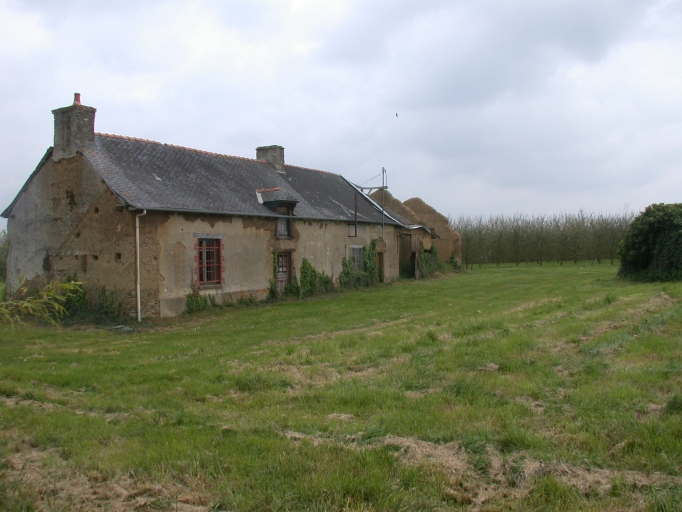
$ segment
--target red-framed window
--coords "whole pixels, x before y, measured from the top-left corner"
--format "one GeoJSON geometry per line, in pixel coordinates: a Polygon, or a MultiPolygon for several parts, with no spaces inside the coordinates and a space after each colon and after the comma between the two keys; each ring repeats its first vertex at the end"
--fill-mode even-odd
{"type": "Polygon", "coordinates": [[[198,239],[197,244],[197,268],[198,278],[197,280],[199,285],[214,284],[222,284],[223,276],[222,239],[198,239]]]}

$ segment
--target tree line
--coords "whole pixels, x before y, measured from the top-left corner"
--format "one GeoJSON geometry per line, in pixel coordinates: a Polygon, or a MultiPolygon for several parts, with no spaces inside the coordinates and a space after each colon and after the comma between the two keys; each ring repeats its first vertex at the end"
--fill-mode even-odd
{"type": "Polygon", "coordinates": [[[541,265],[546,262],[555,261],[559,263],[585,261],[596,262],[609,261],[612,265],[618,258],[619,245],[636,214],[626,209],[617,214],[587,213],[581,210],[576,213],[563,213],[548,215],[528,215],[524,214],[483,216],[464,216],[449,219],[451,227],[462,235],[462,265],[468,268],[485,264],[530,263],[541,265]]]}

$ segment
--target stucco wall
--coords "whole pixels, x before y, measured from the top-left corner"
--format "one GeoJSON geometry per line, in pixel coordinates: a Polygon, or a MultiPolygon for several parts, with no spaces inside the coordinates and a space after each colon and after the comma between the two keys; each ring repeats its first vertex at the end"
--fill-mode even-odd
{"type": "MultiPolygon", "coordinates": [[[[201,215],[170,214],[159,224],[157,234],[160,248],[158,281],[160,305],[159,315],[163,317],[173,316],[182,313],[185,308],[185,296],[192,291],[195,265],[195,239],[207,237],[218,237],[223,238],[224,284],[201,287],[198,292],[205,295],[211,295],[219,302],[232,301],[251,296],[260,299],[266,298],[273,273],[273,252],[291,252],[293,256],[293,273],[298,276],[303,257],[307,258],[316,269],[333,277],[337,283],[343,257],[350,256],[350,245],[367,245],[372,239],[381,238],[381,225],[360,225],[357,237],[348,237],[348,225],[344,222],[293,220],[291,224],[291,239],[279,239],[275,238],[275,220],[264,218],[232,217],[201,215]]],[[[388,282],[398,277],[398,253],[396,232],[392,226],[386,226],[385,233],[386,244],[380,244],[380,250],[385,252],[385,278],[388,282]]]]}
{"type": "Polygon", "coordinates": [[[243,217],[225,217],[221,216],[171,214],[159,225],[157,234],[160,247],[158,286],[160,301],[160,317],[174,316],[183,312],[185,308],[185,296],[191,292],[195,277],[195,242],[196,238],[222,237],[224,242],[225,284],[203,287],[200,292],[206,295],[213,295],[217,301],[234,300],[252,295],[260,299],[265,298],[272,273],[272,253],[267,249],[268,235],[257,222],[244,222],[243,217]]]}
{"type": "Polygon", "coordinates": [[[46,257],[55,252],[64,242],[96,199],[107,189],[99,177],[81,156],[55,162],[48,159],[18,198],[8,220],[8,234],[10,245],[8,257],[7,290],[10,295],[17,291],[22,277],[33,287],[43,287],[49,279],[46,257]]]}

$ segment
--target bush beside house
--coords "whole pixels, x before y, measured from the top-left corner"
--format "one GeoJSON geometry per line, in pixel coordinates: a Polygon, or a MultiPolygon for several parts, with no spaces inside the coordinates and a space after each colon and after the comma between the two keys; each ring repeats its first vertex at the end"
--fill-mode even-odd
{"type": "Polygon", "coordinates": [[[645,281],[667,281],[682,280],[682,203],[668,204],[661,203],[648,206],[630,225],[620,246],[621,265],[618,274],[621,277],[645,281]]]}

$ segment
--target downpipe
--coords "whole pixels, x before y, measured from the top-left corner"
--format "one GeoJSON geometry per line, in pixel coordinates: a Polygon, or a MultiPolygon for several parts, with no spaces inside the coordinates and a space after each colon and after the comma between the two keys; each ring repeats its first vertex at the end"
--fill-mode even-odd
{"type": "Polygon", "coordinates": [[[146,209],[141,213],[136,215],[136,286],[136,300],[137,318],[138,322],[141,322],[141,283],[140,260],[140,217],[141,217],[147,214],[146,209]]]}

